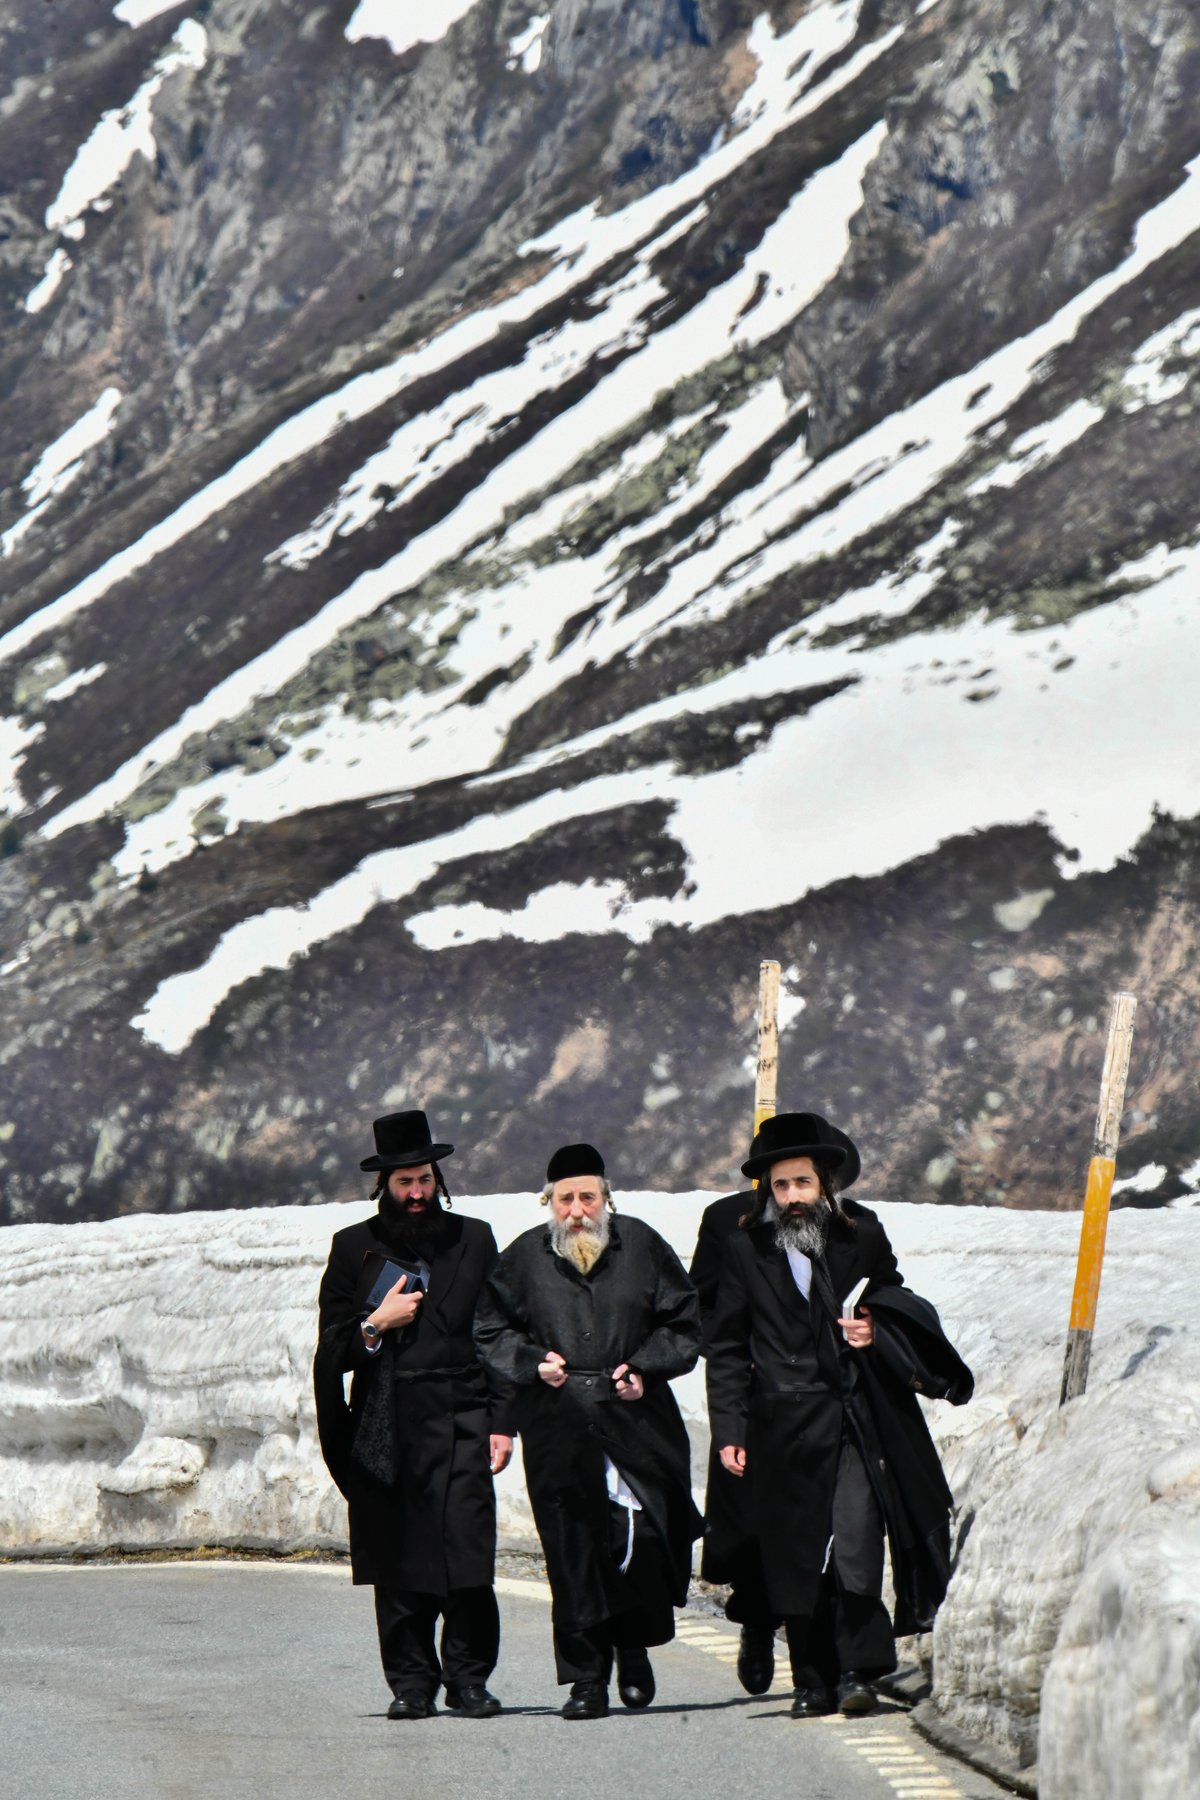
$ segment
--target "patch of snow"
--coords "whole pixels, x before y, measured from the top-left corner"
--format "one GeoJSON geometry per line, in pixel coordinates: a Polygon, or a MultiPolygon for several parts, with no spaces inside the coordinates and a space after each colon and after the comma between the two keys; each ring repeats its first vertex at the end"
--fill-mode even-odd
{"type": "Polygon", "coordinates": [[[43,695],[43,704],[55,704],[64,701],[105,674],[108,668],[107,663],[101,662],[71,673],[43,695]]]}
{"type": "Polygon", "coordinates": [[[103,441],[110,431],[122,397],[117,387],[105,389],[93,406],[46,449],[21,484],[29,510],[0,537],[0,554],[6,558],[53,498],[66,490],[82,471],[87,452],[103,441]]]}
{"type": "Polygon", "coordinates": [[[1174,398],[1186,388],[1192,374],[1185,361],[1200,354],[1200,309],[1192,309],[1147,339],[1135,352],[1122,381],[1131,394],[1122,409],[1127,413],[1174,398]],[[1184,366],[1167,375],[1163,365],[1169,361],[1185,362],[1184,366]]]}
{"type": "Polygon", "coordinates": [[[135,28],[147,23],[164,13],[176,9],[182,0],[120,0],[113,10],[113,17],[135,28]]]}
{"type": "Polygon", "coordinates": [[[77,153],[45,218],[47,230],[60,230],[79,220],[84,211],[119,181],[136,153],[153,162],[157,151],[153,131],[153,101],[167,77],[183,68],[199,71],[207,62],[208,42],[204,27],[194,20],[184,21],[147,79],[124,107],[106,112],[77,153]]]}
{"type": "Polygon", "coordinates": [[[996,903],[993,908],[994,916],[1002,929],[1015,933],[1021,932],[1038,919],[1045,908],[1054,897],[1054,890],[1049,888],[1030,891],[1021,890],[1011,901],[996,903]]]}
{"type": "Polygon", "coordinates": [[[1161,1186],[1168,1174],[1167,1166],[1157,1163],[1150,1163],[1145,1165],[1134,1174],[1112,1182],[1112,1194],[1123,1192],[1151,1193],[1161,1186]]]}
{"type": "Polygon", "coordinates": [[[433,43],[442,39],[456,22],[470,12],[477,0],[361,0],[346,26],[344,35],[351,43],[372,37],[385,40],[397,55],[420,43],[433,43]]]}
{"type": "Polygon", "coordinates": [[[40,721],[28,727],[16,718],[0,718],[0,814],[17,815],[25,808],[19,781],[19,771],[28,747],[43,734],[45,727],[40,721]]]}
{"type": "Polygon", "coordinates": [[[1032,428],[1014,440],[1007,460],[968,486],[966,495],[974,497],[999,488],[1010,488],[1020,482],[1026,475],[1056,459],[1104,416],[1104,408],[1090,401],[1079,399],[1066,408],[1055,420],[1032,428]]]}
{"type": "Polygon", "coordinates": [[[512,69],[519,63],[526,74],[534,74],[540,66],[542,53],[542,38],[551,16],[546,14],[533,17],[525,30],[509,40],[507,66],[512,69]]]}
{"type": "Polygon", "coordinates": [[[59,245],[50,255],[41,279],[25,298],[24,308],[27,313],[35,314],[46,308],[66,274],[74,264],[66,249],[59,245]]]}

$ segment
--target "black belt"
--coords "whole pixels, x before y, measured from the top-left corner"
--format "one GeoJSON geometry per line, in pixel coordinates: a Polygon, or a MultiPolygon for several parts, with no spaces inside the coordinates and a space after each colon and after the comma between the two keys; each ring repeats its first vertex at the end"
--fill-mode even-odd
{"type": "Polygon", "coordinates": [[[393,1372],[396,1379],[403,1380],[415,1380],[431,1378],[452,1378],[483,1373],[482,1365],[476,1362],[471,1364],[451,1367],[395,1368],[393,1372]]]}

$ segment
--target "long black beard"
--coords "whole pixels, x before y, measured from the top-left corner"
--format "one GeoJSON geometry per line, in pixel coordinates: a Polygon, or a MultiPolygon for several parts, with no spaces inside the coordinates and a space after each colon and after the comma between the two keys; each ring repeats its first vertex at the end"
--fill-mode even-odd
{"type": "Polygon", "coordinates": [[[823,1254],[827,1245],[833,1214],[828,1202],[823,1198],[805,1206],[800,1213],[780,1214],[773,1201],[768,1204],[768,1213],[774,1212],[773,1222],[777,1241],[784,1250],[798,1251],[812,1258],[823,1254]]]}
{"type": "Polygon", "coordinates": [[[386,1245],[403,1259],[414,1260],[423,1258],[428,1261],[446,1246],[453,1220],[435,1194],[424,1215],[418,1218],[409,1215],[405,1209],[388,1194],[379,1198],[378,1233],[386,1245]]]}

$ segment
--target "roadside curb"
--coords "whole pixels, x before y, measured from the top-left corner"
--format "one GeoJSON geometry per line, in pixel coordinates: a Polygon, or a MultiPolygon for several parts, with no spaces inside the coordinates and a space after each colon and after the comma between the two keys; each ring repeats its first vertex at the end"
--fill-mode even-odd
{"type": "Polygon", "coordinates": [[[910,1712],[911,1722],[919,1734],[939,1749],[1028,1800],[1039,1800],[1035,1769],[1019,1770],[1002,1758],[994,1748],[968,1736],[946,1722],[938,1715],[929,1699],[921,1699],[910,1712]]]}

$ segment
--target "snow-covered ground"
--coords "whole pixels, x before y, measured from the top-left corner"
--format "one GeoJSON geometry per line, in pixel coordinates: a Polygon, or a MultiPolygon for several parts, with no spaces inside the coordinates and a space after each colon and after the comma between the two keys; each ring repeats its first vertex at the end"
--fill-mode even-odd
{"type": "MultiPolygon", "coordinates": [[[[1079,1220],[1073,1215],[889,1204],[880,1207],[909,1284],[933,1300],[978,1379],[971,1406],[927,1408],[959,1503],[959,1567],[935,1632],[935,1704],[950,1723],[1038,1766],[1042,1800],[1177,1800],[1200,1791],[1200,1358],[1189,1312],[1200,1266],[1200,1208],[1118,1212],[1112,1217],[1089,1392],[1064,1411],[1057,1402],[1079,1220]]],[[[128,1546],[224,1544],[280,1549],[345,1543],[345,1511],[318,1458],[309,1385],[317,1284],[332,1230],[367,1214],[366,1202],[132,1218],[75,1226],[23,1225],[0,1232],[0,1550],[21,1555],[128,1546]]],[[[619,1207],[655,1223],[687,1259],[706,1194],[618,1194],[619,1207]]],[[[492,1223],[501,1244],[544,1217],[530,1193],[459,1202],[492,1223]]],[[[502,1538],[511,1547],[532,1541],[518,1462],[499,1484],[502,1538]]],[[[707,1450],[700,1373],[676,1384],[692,1437],[698,1482],[707,1450]]]]}

